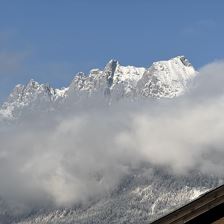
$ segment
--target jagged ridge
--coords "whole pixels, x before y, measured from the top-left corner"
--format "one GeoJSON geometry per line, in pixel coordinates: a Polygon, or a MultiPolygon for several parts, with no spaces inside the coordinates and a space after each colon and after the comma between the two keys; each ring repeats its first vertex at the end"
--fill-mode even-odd
{"type": "Polygon", "coordinates": [[[97,92],[109,97],[113,100],[119,100],[125,97],[132,97],[130,98],[141,97],[170,98],[178,96],[184,93],[189,83],[195,76],[196,72],[194,68],[184,56],[178,56],[167,61],[163,61],[155,62],[148,68],[129,66],[121,66],[118,61],[113,59],[109,61],[103,70],[97,69],[92,69],[88,75],[81,72],[75,75],[75,76],[68,88],[57,89],[53,88],[48,84],[40,84],[34,80],[30,80],[27,85],[17,85],[9,96],[7,101],[2,106],[0,110],[0,117],[5,118],[13,118],[18,116],[24,108],[29,108],[31,109],[40,105],[47,104],[48,110],[56,103],[70,97],[83,95],[90,96],[97,92]]]}

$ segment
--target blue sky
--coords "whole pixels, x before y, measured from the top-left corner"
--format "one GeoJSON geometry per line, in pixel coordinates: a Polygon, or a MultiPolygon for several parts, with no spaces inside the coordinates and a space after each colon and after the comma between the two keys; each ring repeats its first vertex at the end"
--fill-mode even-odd
{"type": "Polygon", "coordinates": [[[31,77],[40,82],[47,82],[56,87],[67,86],[77,71],[88,72],[89,69],[96,67],[103,68],[109,59],[116,58],[124,65],[149,66],[153,61],[167,59],[179,55],[184,55],[189,58],[193,65],[198,68],[210,62],[224,58],[224,0],[190,0],[186,1],[174,0],[59,0],[13,0],[0,0],[0,102],[5,98],[17,83],[26,83],[31,77]]]}

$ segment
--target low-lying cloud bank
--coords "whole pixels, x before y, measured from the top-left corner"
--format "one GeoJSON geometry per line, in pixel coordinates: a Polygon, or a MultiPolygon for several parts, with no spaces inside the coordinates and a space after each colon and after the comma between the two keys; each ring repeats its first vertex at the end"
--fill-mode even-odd
{"type": "Polygon", "coordinates": [[[194,169],[209,175],[216,175],[222,177],[224,173],[224,140],[223,136],[224,130],[224,62],[217,62],[206,66],[201,69],[191,90],[184,96],[169,100],[140,100],[136,102],[118,102],[108,107],[97,99],[92,99],[92,104],[84,100],[81,107],[72,108],[69,112],[64,110],[49,116],[41,117],[36,115],[11,128],[1,127],[0,134],[0,196],[7,201],[26,206],[69,206],[79,202],[84,202],[90,198],[99,197],[105,193],[111,191],[119,182],[122,177],[130,172],[130,168],[136,168],[143,162],[147,162],[153,165],[167,167],[175,174],[185,175],[194,169]]]}

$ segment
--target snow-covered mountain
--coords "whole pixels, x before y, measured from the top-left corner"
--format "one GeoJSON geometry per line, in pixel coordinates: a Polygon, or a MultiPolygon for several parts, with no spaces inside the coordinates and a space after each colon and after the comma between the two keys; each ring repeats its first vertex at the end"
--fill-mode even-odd
{"type": "Polygon", "coordinates": [[[42,105],[42,109],[45,104],[47,111],[51,108],[52,104],[62,99],[65,95],[66,89],[60,89],[62,90],[52,88],[47,84],[40,84],[37,82],[31,79],[26,85],[22,85],[18,84],[13,90],[12,92],[9,96],[7,101],[3,104],[0,111],[0,116],[1,114],[3,118],[14,118],[18,116],[19,116],[23,109],[28,107],[30,109],[42,105]]]}
{"type": "Polygon", "coordinates": [[[188,60],[183,56],[178,56],[167,61],[160,61],[154,63],[148,68],[129,66],[121,66],[118,61],[114,60],[109,61],[103,70],[97,69],[92,69],[87,75],[81,72],[77,73],[68,88],[56,89],[51,87],[47,84],[40,84],[32,79],[25,85],[17,85],[9,96],[7,101],[0,107],[0,119],[5,119],[18,117],[24,109],[34,110],[42,108],[44,110],[53,110],[55,106],[74,96],[76,101],[81,96],[85,96],[89,97],[95,94],[100,94],[110,98],[112,100],[119,100],[124,97],[133,99],[137,97],[141,97],[170,98],[178,96],[182,94],[186,91],[189,84],[196,74],[197,73],[188,60]]]}
{"type": "MultiPolygon", "coordinates": [[[[51,206],[43,208],[35,207],[21,212],[19,208],[10,207],[10,204],[3,200],[0,194],[0,224],[68,224],[76,223],[80,224],[111,223],[118,223],[122,224],[127,223],[148,223],[162,215],[192,200],[211,188],[218,186],[221,182],[220,178],[203,174],[198,171],[181,175],[175,175],[167,170],[163,167],[157,167],[147,162],[143,162],[138,166],[133,168],[129,168],[119,183],[114,189],[106,191],[102,195],[91,198],[84,202],[70,206],[51,206]]],[[[27,111],[38,113],[53,112],[70,105],[76,105],[84,99],[91,99],[100,95],[99,99],[106,99],[106,102],[112,103],[123,99],[127,99],[133,101],[142,98],[152,98],[156,99],[177,97],[185,93],[188,89],[197,72],[187,59],[183,56],[179,56],[166,61],[155,62],[147,68],[130,66],[121,66],[117,60],[110,60],[106,65],[104,69],[94,69],[90,70],[89,74],[80,73],[76,74],[68,87],[60,89],[56,89],[47,84],[40,84],[32,79],[25,85],[17,85],[7,99],[0,108],[0,121],[9,121],[18,120],[22,116],[26,117],[27,111]]],[[[52,153],[45,156],[51,160],[52,153]]],[[[42,158],[37,151],[38,158],[42,158]]],[[[0,156],[4,159],[4,152],[0,156]]],[[[31,166],[28,162],[27,170],[31,166]]],[[[68,128],[66,123],[64,128],[68,128]]]]}
{"type": "Polygon", "coordinates": [[[120,65],[118,61],[114,60],[110,60],[104,69],[104,70],[95,69],[91,70],[89,75],[86,76],[82,73],[77,74],[69,87],[69,91],[79,91],[88,92],[89,95],[96,91],[101,90],[106,95],[110,95],[112,98],[115,97],[119,99],[122,97],[134,97],[138,96],[155,97],[159,98],[164,97],[173,97],[177,96],[181,94],[186,90],[188,82],[195,76],[196,72],[194,68],[184,56],[179,56],[166,61],[161,61],[153,63],[149,68],[136,67],[132,66],[124,66],[120,65]]]}
{"type": "Polygon", "coordinates": [[[161,216],[168,213],[198,197],[200,195],[220,184],[218,179],[213,177],[209,178],[200,174],[192,174],[188,176],[174,176],[167,173],[166,171],[154,168],[144,167],[137,170],[133,170],[130,175],[125,176],[120,184],[114,190],[103,197],[82,205],[78,205],[71,207],[65,207],[52,209],[39,209],[31,211],[27,214],[23,215],[15,215],[5,208],[0,216],[1,224],[7,224],[11,223],[18,224],[71,224],[75,223],[80,224],[101,224],[116,223],[120,224],[129,223],[138,224],[136,223],[147,224],[161,216]]]}

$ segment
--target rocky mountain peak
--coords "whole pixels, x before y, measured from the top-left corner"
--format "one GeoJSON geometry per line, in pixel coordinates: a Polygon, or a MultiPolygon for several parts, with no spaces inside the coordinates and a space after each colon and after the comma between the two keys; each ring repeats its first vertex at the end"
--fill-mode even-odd
{"type": "Polygon", "coordinates": [[[0,109],[0,114],[7,110],[11,113],[16,108],[22,108],[26,106],[43,103],[51,103],[51,105],[57,102],[74,96],[79,97],[83,95],[89,97],[93,94],[98,93],[108,96],[113,99],[120,100],[124,97],[145,97],[164,98],[162,97],[170,98],[178,96],[184,93],[192,79],[196,76],[196,71],[186,57],[182,56],[178,56],[168,60],[155,62],[148,68],[131,66],[121,66],[118,61],[114,59],[112,59],[108,62],[103,70],[95,69],[90,70],[89,74],[87,75],[82,72],[77,73],[68,88],[60,89],[54,89],[48,84],[40,84],[32,79],[25,85],[17,85],[12,92],[7,100],[0,109]]]}

